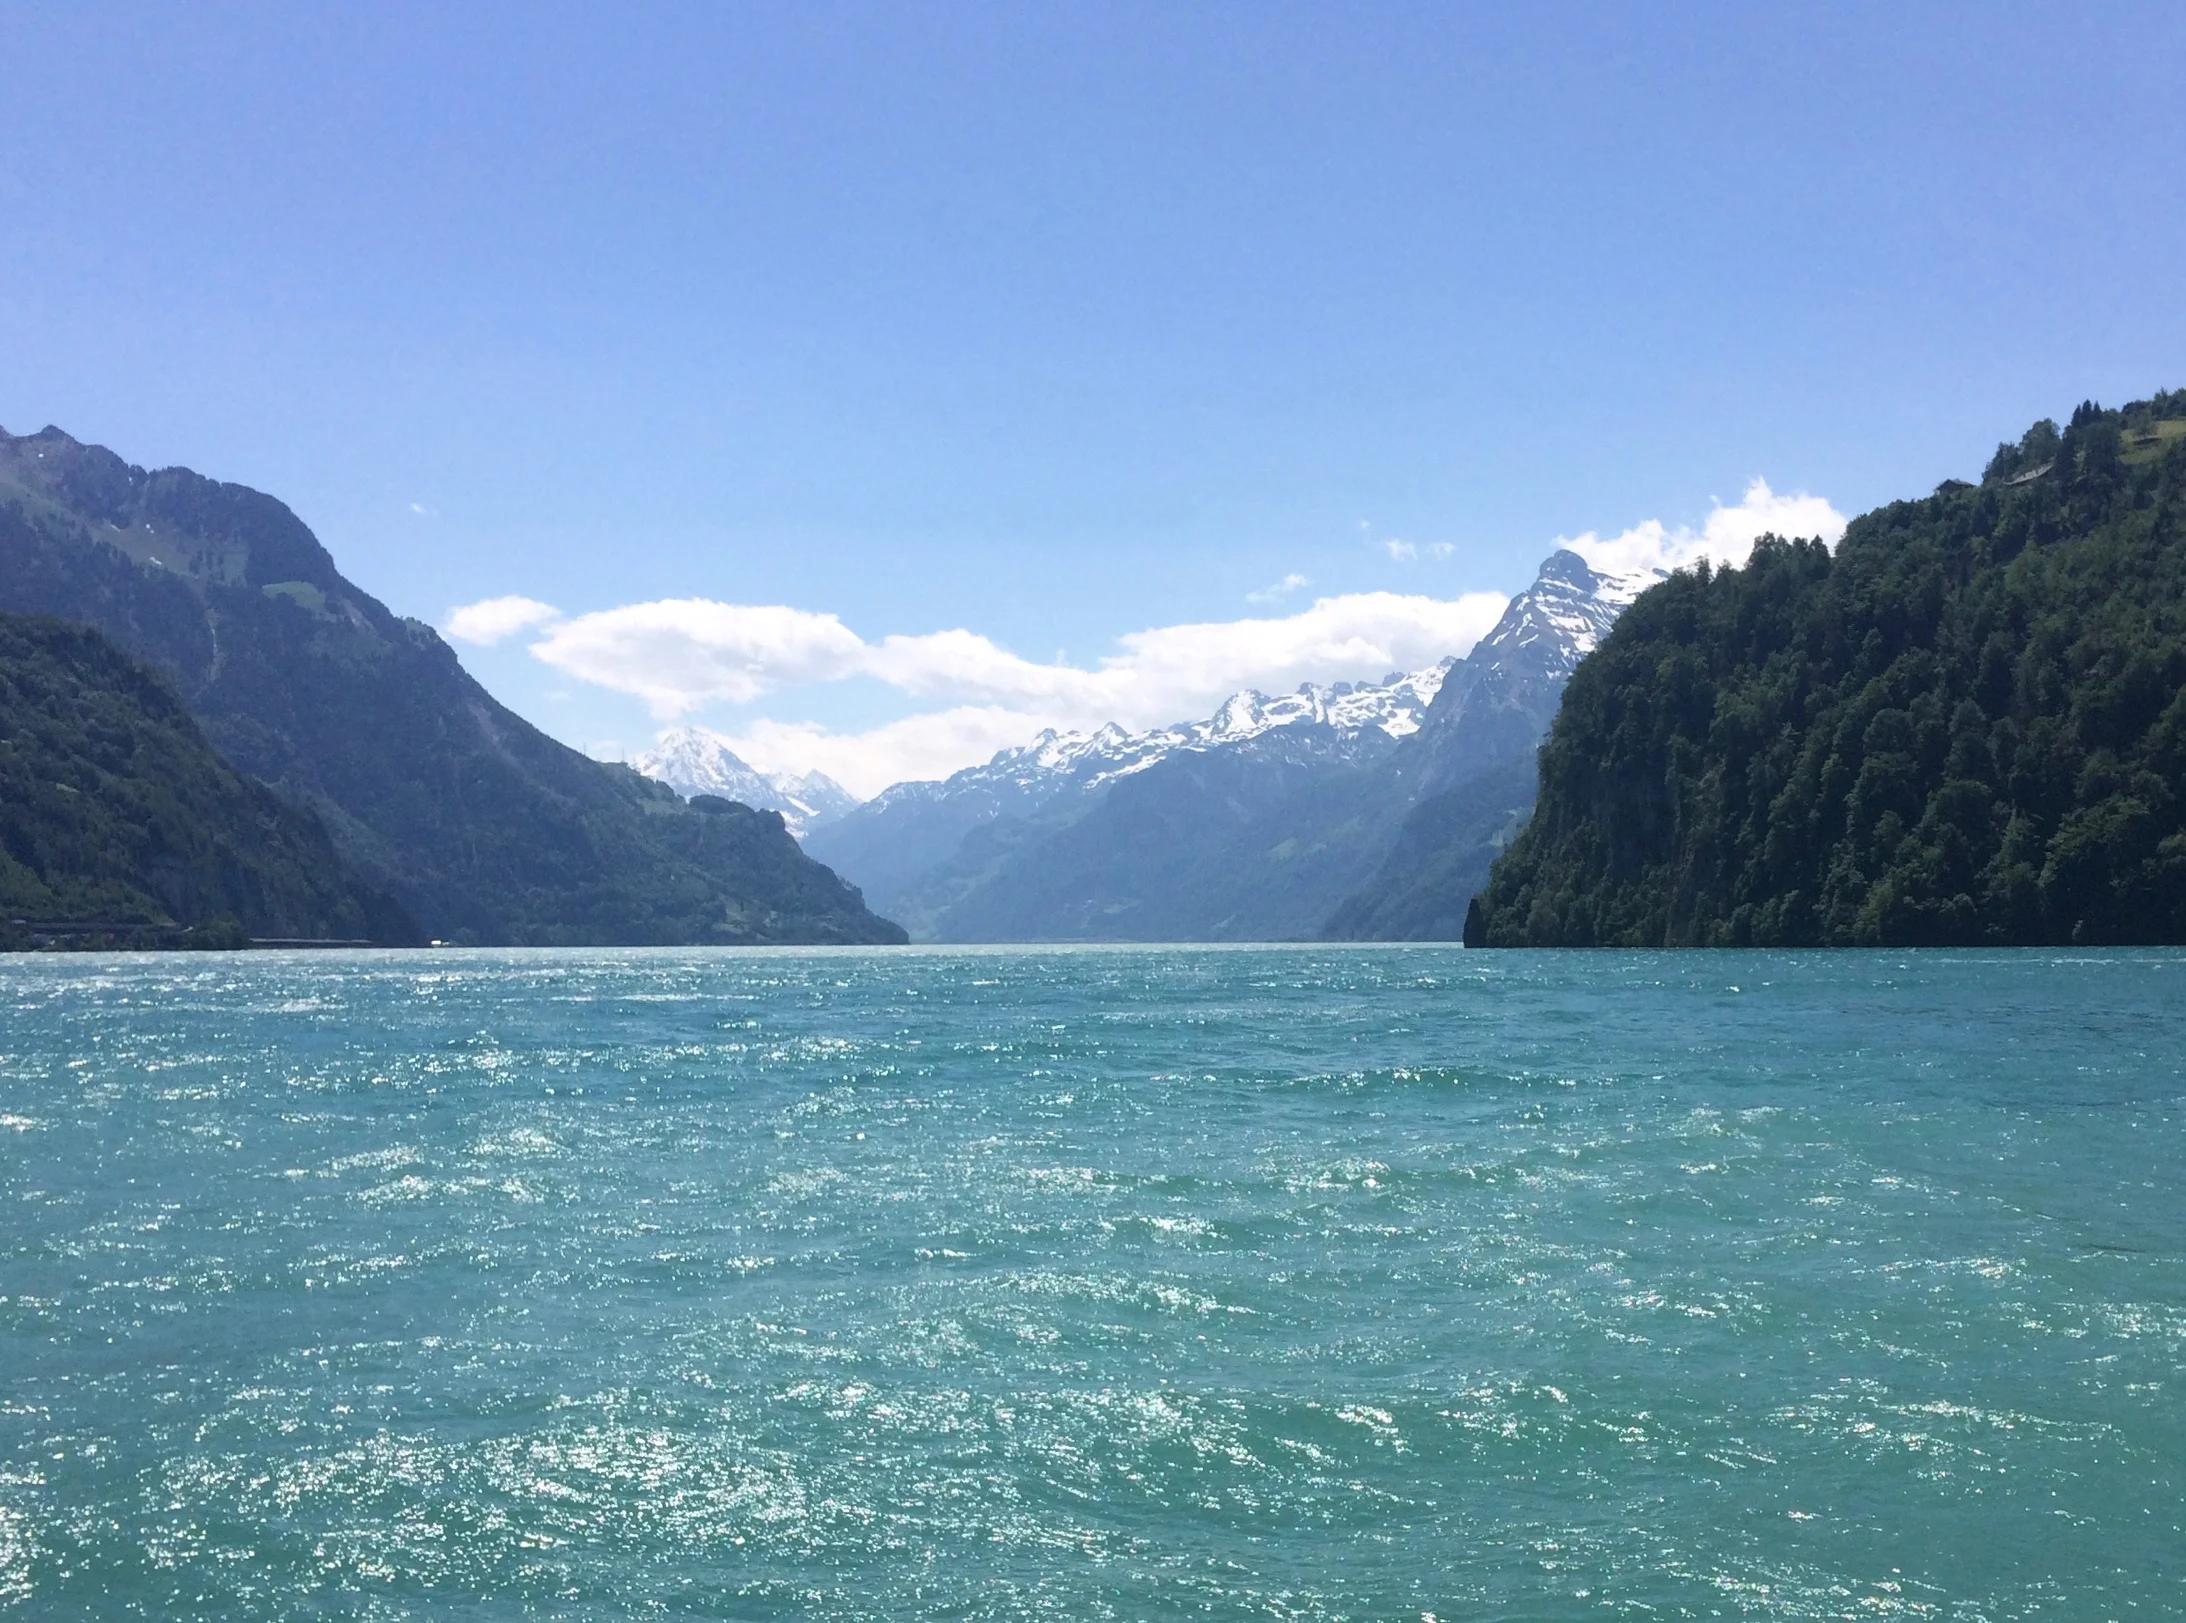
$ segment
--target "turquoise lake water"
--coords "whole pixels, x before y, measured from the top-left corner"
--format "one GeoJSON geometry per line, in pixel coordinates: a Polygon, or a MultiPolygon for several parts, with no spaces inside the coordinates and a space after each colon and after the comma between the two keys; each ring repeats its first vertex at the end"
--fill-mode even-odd
{"type": "Polygon", "coordinates": [[[361,954],[5,959],[0,975],[0,1616],[198,1618],[2179,1618],[2186,1603],[2186,954],[1467,954],[1458,949],[1255,949],[361,954]]]}

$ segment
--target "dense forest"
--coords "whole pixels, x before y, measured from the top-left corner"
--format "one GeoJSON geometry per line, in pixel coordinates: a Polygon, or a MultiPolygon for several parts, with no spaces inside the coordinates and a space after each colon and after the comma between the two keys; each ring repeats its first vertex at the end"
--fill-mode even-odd
{"type": "Polygon", "coordinates": [[[230,767],[213,751],[166,682],[92,629],[41,616],[0,614],[0,945],[240,945],[251,936],[369,938],[400,945],[415,938],[416,927],[393,902],[359,883],[338,857],[318,821],[230,767]]]}
{"type": "Polygon", "coordinates": [[[1765,539],[1745,568],[1683,572],[1644,593],[1572,677],[1541,757],[1534,818],[1503,855],[1466,919],[1468,945],[1980,945],[2186,942],[2186,390],[2113,411],[2083,404],[2063,429],[2046,420],[1997,452],[1978,486],[1950,480],[1925,499],[1895,503],[1855,520],[1833,556],[1819,541],[1765,539]]]}

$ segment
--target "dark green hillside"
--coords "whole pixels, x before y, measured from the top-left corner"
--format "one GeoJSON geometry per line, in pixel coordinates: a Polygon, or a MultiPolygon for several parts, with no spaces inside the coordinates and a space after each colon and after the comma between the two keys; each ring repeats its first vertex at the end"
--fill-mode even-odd
{"type": "Polygon", "coordinates": [[[903,934],[866,910],[856,891],[805,858],[774,816],[706,814],[628,769],[594,762],[542,734],[483,691],[429,626],[397,617],[345,580],[310,531],[275,498],[176,468],[149,472],[51,429],[21,439],[0,433],[0,609],[41,611],[93,624],[167,675],[213,744],[236,766],[318,812],[342,854],[372,882],[394,893],[432,936],[488,944],[891,942],[903,934]]]}
{"type": "Polygon", "coordinates": [[[246,936],[414,939],[415,928],[392,902],[369,891],[347,870],[317,820],[232,769],[212,750],[168,684],[92,629],[44,617],[0,614],[0,944],[27,945],[45,924],[112,925],[86,938],[126,943],[195,940],[234,945],[246,936]]]}
{"type": "Polygon", "coordinates": [[[2084,405],[2062,431],[2047,421],[1997,453],[1979,487],[1949,481],[1928,499],[1896,503],[1855,520],[1834,557],[1817,543],[1765,541],[1745,569],[1682,574],[1644,593],[1573,676],[1541,758],[1536,815],[1498,863],[1467,924],[1467,943],[1500,945],[2149,943],[2186,941],[2186,390],[2112,412],[2084,405]]]}

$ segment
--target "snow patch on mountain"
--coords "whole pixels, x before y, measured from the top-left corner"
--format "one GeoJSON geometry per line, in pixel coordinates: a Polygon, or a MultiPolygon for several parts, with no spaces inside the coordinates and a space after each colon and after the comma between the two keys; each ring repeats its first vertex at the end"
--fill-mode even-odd
{"type": "Polygon", "coordinates": [[[800,839],[810,830],[824,826],[861,803],[845,789],[818,771],[800,775],[759,772],[735,754],[722,736],[695,725],[662,731],[653,748],[635,757],[629,764],[641,774],[667,784],[686,798],[706,793],[781,814],[790,833],[800,839]]]}
{"type": "Polygon", "coordinates": [[[1606,574],[1593,569],[1574,551],[1560,549],[1545,560],[1533,585],[1512,602],[1500,621],[1473,651],[1474,663],[1485,663],[1523,649],[1552,653],[1567,671],[1598,644],[1618,616],[1647,588],[1668,575],[1666,569],[1651,569],[1629,574],[1606,574]]]}
{"type": "Polygon", "coordinates": [[[1153,812],[1175,818],[1171,831],[1195,829],[1193,795],[1216,793],[1226,798],[1205,808],[1193,902],[1160,896],[1162,928],[1225,934],[1242,910],[1284,932],[1310,932],[1384,860],[1408,814],[1423,798],[1532,757],[1572,671],[1656,574],[1598,572],[1571,550],[1559,549],[1468,655],[1372,682],[1308,683],[1289,694],[1235,693],[1205,719],[1134,733],[1115,723],[1092,731],[1051,731],[945,779],[900,782],[817,833],[809,849],[923,939],[999,929],[998,940],[1131,933],[1128,919],[1084,911],[1096,893],[1129,908],[1155,905],[1159,865],[1135,856],[1130,834],[1099,821],[1118,801],[1105,791],[1128,778],[1129,817],[1153,812]],[[1267,854],[1288,832],[1307,866],[1288,869],[1282,899],[1271,899],[1267,854]],[[1049,852],[1076,876],[1067,898],[1042,873],[1049,852]],[[1248,823],[1259,830],[1241,844],[1223,842],[1248,823]]]}
{"type": "Polygon", "coordinates": [[[1027,745],[1000,751],[987,763],[956,773],[943,784],[910,783],[893,786],[867,805],[876,811],[899,799],[931,799],[936,793],[999,789],[1095,793],[1121,778],[1141,772],[1180,752],[1231,747],[1282,729],[1315,726],[1330,729],[1332,754],[1345,754],[1376,729],[1393,741],[1414,733],[1455,659],[1446,659],[1424,670],[1391,673],[1379,682],[1303,683],[1294,693],[1272,696],[1249,689],[1230,696],[1209,718],[1133,733],[1112,722],[1093,732],[1045,730],[1027,745]]]}

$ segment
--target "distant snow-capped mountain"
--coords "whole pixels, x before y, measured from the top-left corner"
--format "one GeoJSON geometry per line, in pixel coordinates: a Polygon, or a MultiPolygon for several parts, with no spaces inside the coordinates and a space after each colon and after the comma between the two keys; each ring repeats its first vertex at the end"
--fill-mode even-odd
{"type": "Polygon", "coordinates": [[[1381,868],[1414,806],[1474,783],[1487,801],[1458,831],[1477,845],[1471,827],[1485,817],[1492,837],[1531,803],[1531,761],[1571,671],[1652,578],[1603,575],[1570,551],[1558,551],[1467,656],[1369,683],[1307,684],[1289,695],[1235,694],[1206,719],[1136,732],[1113,724],[1091,732],[1050,732],[942,781],[899,783],[820,831],[807,847],[920,937],[944,939],[1143,938],[1193,939],[1316,934],[1335,907],[1381,868]]]}
{"type": "Polygon", "coordinates": [[[1027,745],[1002,750],[987,762],[958,772],[946,780],[900,782],[824,828],[807,849],[873,894],[899,895],[921,875],[953,859],[968,834],[993,824],[1034,819],[1050,822],[1074,818],[1114,786],[1170,762],[1199,755],[1272,750],[1333,765],[1379,756],[1416,731],[1455,660],[1447,659],[1424,670],[1392,673],[1379,682],[1307,683],[1292,693],[1273,697],[1250,690],[1232,695],[1207,719],[1134,732],[1112,723],[1094,731],[1045,731],[1027,745]]]}
{"type": "Polygon", "coordinates": [[[686,797],[707,794],[780,813],[790,833],[799,839],[855,808],[860,802],[845,789],[817,771],[801,775],[761,773],[733,753],[721,736],[701,727],[687,726],[661,733],[654,747],[629,762],[641,774],[667,784],[686,797]]]}
{"type": "Polygon", "coordinates": [[[811,852],[875,894],[897,894],[921,873],[949,860],[968,833],[999,820],[1074,816],[1120,781],[1137,777],[1169,761],[1198,754],[1281,747],[1288,753],[1336,764],[1381,754],[1416,731],[1454,661],[1448,659],[1424,670],[1392,673],[1381,681],[1302,685],[1296,692],[1274,697],[1248,690],[1231,696],[1207,719],[1134,732],[1112,723],[1094,731],[1044,731],[1037,738],[942,780],[900,782],[816,832],[811,852]]]}
{"type": "MultiPolygon", "coordinates": [[[[1249,689],[1230,696],[1209,718],[1132,733],[1113,722],[1093,732],[1045,730],[1028,745],[1000,751],[987,763],[960,771],[938,787],[966,790],[983,783],[1009,784],[1044,793],[1069,788],[1096,793],[1118,779],[1150,768],[1177,752],[1234,747],[1284,727],[1326,729],[1320,752],[1337,757],[1353,753],[1376,733],[1392,741],[1414,733],[1455,659],[1447,659],[1425,670],[1391,673],[1379,682],[1304,683],[1295,692],[1273,697],[1249,689]]],[[[881,799],[914,785],[900,785],[883,792],[881,799]]]]}

